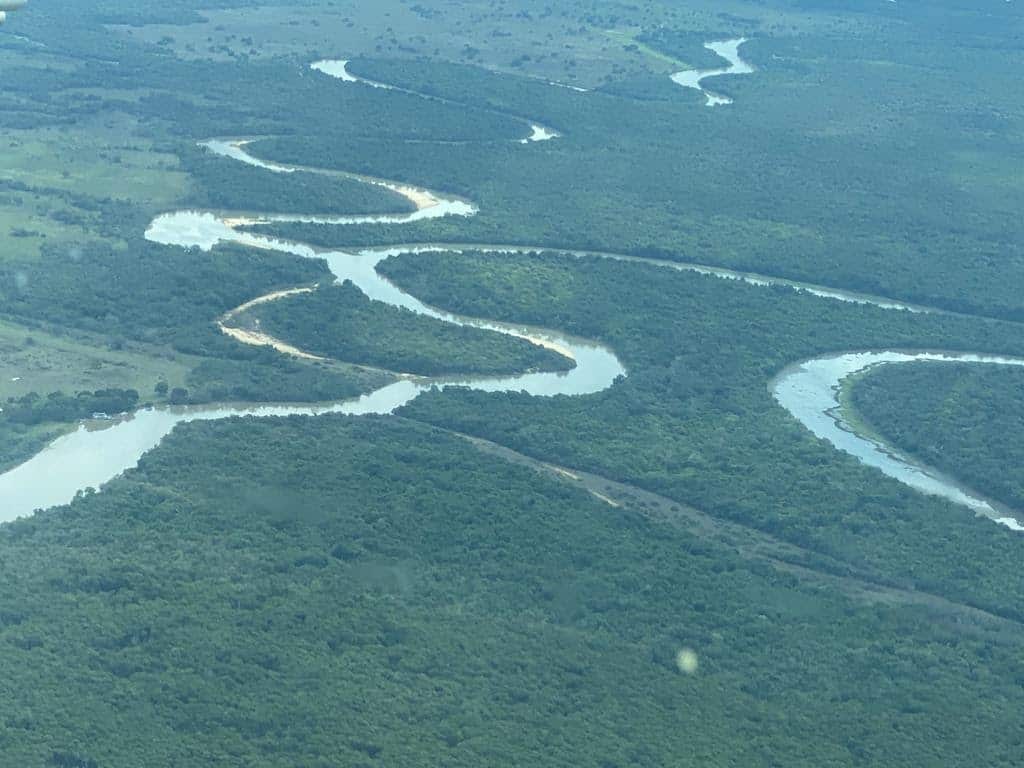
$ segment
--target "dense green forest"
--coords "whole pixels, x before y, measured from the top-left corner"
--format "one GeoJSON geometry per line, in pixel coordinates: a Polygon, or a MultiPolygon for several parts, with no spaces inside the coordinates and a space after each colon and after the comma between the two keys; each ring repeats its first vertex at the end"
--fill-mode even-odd
{"type": "Polygon", "coordinates": [[[385,384],[391,379],[386,374],[346,365],[295,360],[264,349],[258,349],[241,359],[205,359],[187,374],[188,403],[205,403],[230,401],[251,402],[319,402],[347,399],[385,384]]]}
{"type": "Polygon", "coordinates": [[[47,246],[39,263],[23,264],[0,262],[0,306],[4,315],[19,320],[40,320],[108,335],[163,342],[180,340],[181,345],[194,346],[199,327],[211,327],[216,317],[256,297],[283,288],[330,277],[323,262],[254,250],[230,247],[207,253],[158,245],[138,239],[128,248],[118,248],[102,243],[91,243],[76,250],[71,259],[65,250],[47,246]]]}
{"type": "Polygon", "coordinates": [[[639,510],[613,507],[526,469],[481,454],[460,439],[396,420],[328,418],[189,424],[104,492],[0,529],[4,713],[0,750],[12,764],[130,767],[140,762],[277,766],[392,765],[747,765],[1017,765],[1021,732],[1005,712],[1020,696],[1020,641],[1003,638],[998,626],[900,604],[862,604],[835,590],[824,590],[670,525],[647,522],[639,510]],[[694,675],[681,674],[675,657],[687,647],[699,658],[694,675]]]}
{"type": "Polygon", "coordinates": [[[273,213],[335,214],[399,213],[412,211],[414,206],[405,199],[388,190],[359,181],[338,176],[326,176],[309,172],[276,173],[242,163],[236,160],[217,156],[199,147],[180,149],[181,164],[195,180],[195,192],[188,202],[202,208],[273,213]]]}
{"type": "Polygon", "coordinates": [[[958,506],[916,494],[814,438],[772,399],[766,383],[787,364],[835,350],[890,347],[1017,352],[1023,349],[1018,325],[940,316],[923,316],[822,300],[783,288],[771,290],[698,275],[599,259],[570,259],[554,254],[520,255],[423,253],[386,260],[380,267],[389,278],[424,300],[453,311],[557,327],[608,343],[621,357],[631,374],[607,391],[587,397],[550,399],[464,391],[427,394],[401,411],[404,415],[484,437],[528,454],[637,485],[755,527],[847,563],[884,582],[911,585],[1024,619],[1014,563],[1020,552],[1020,538],[970,514],[958,506]]]}
{"type": "Polygon", "coordinates": [[[910,364],[881,366],[857,378],[849,389],[848,399],[855,412],[892,445],[964,481],[1016,510],[1024,510],[1024,449],[1019,436],[1024,434],[1024,371],[1013,367],[918,362],[910,364]]]}
{"type": "MultiPolygon", "coordinates": [[[[574,366],[570,359],[524,340],[470,327],[461,327],[371,300],[349,281],[339,285],[324,286],[310,293],[299,294],[258,305],[247,312],[263,331],[309,353],[338,360],[371,365],[393,371],[430,376],[458,373],[486,374],[515,373],[536,369],[563,370],[574,366]]],[[[248,323],[245,315],[235,321],[243,326],[248,323]]]]}
{"type": "Polygon", "coordinates": [[[997,29],[989,29],[991,49],[1008,57],[996,64],[979,48],[949,50],[942,38],[906,40],[901,27],[891,26],[880,39],[838,33],[820,37],[757,37],[742,50],[758,67],[758,74],[715,83],[737,100],[728,111],[700,110],[701,95],[663,83],[660,98],[639,104],[622,94],[577,94],[449,64],[395,59],[354,62],[355,71],[373,78],[468,101],[466,83],[480,83],[479,105],[529,114],[564,131],[565,139],[522,151],[519,146],[398,145],[366,136],[344,136],[336,128],[310,136],[280,138],[262,145],[267,154],[287,160],[372,171],[450,190],[479,202],[482,214],[470,222],[437,221],[391,230],[287,225],[267,229],[321,245],[414,241],[510,242],[551,247],[604,248],[640,254],[653,247],[686,260],[729,266],[899,297],[955,310],[1022,318],[1016,286],[1022,277],[1021,235],[1010,201],[1021,201],[1022,188],[1003,169],[1016,148],[1023,115],[1005,64],[1020,55],[997,29]],[[908,51],[899,82],[876,71],[895,49],[908,51]],[[554,178],[573,178],[573,194],[565,195],[554,178]],[[955,124],[942,118],[950,109],[961,113],[955,124]],[[950,90],[966,96],[951,103],[950,90]]]}
{"type": "MultiPolygon", "coordinates": [[[[768,383],[786,365],[828,352],[881,348],[926,348],[1024,355],[1022,176],[1024,12],[1017,3],[970,0],[692,0],[445,3],[221,0],[81,0],[59,6],[33,2],[0,30],[0,376],[0,470],[23,460],[94,411],[233,400],[307,402],[355,397],[393,380],[368,365],[430,373],[565,368],[567,360],[519,341],[452,327],[377,305],[347,284],[259,306],[243,319],[338,362],[299,360],[239,343],[217,329],[218,318],[261,295],[331,282],[325,262],[230,244],[205,252],[152,244],[143,235],[155,215],[185,208],[329,214],[409,211],[408,201],[345,174],[395,179],[472,200],[479,213],[396,225],[273,224],[256,229],[324,248],[444,242],[592,249],[726,266],[934,305],[964,316],[900,313],[654,267],[558,254],[412,253],[385,260],[380,271],[426,304],[477,317],[555,328],[610,345],[629,371],[608,390],[582,398],[433,390],[391,417],[241,420],[185,425],[102,490],[0,528],[0,764],[48,768],[125,768],[142,764],[253,766],[501,765],[686,766],[1019,766],[1024,733],[1010,714],[1023,705],[1021,535],[900,485],[813,437],[772,399],[768,383]],[[715,110],[667,77],[680,67],[721,65],[703,43],[742,35],[755,74],[714,81],[735,103],[715,110]],[[199,142],[245,136],[257,157],[342,172],[277,174],[212,155],[199,142]],[[349,58],[351,72],[398,88],[341,82],[308,68],[323,57],[349,58]],[[557,140],[523,144],[531,121],[557,129],[557,140]],[[495,441],[489,455],[452,432],[495,441]],[[533,473],[539,459],[565,468],[533,473]]],[[[858,411],[886,439],[1015,506],[1022,495],[1015,439],[1020,373],[961,366],[909,366],[871,372],[851,393],[858,411]]]]}
{"type": "MultiPolygon", "coordinates": [[[[758,68],[757,74],[720,83],[737,101],[729,110],[701,110],[701,94],[664,83],[661,98],[637,100],[624,93],[579,93],[525,77],[499,76],[467,64],[379,55],[352,63],[358,73],[450,99],[453,104],[336,81],[308,70],[310,56],[225,62],[179,59],[160,47],[115,42],[120,68],[89,60],[72,69],[43,68],[23,54],[15,60],[0,115],[37,116],[37,127],[117,111],[139,121],[143,133],[171,151],[193,152],[167,140],[168,132],[189,142],[225,135],[271,136],[256,146],[275,158],[396,178],[466,195],[479,203],[483,214],[470,222],[434,221],[401,230],[354,228],[319,233],[318,241],[464,240],[639,251],[655,247],[684,258],[886,294],[965,311],[1022,318],[1020,298],[1012,288],[1024,277],[1018,209],[1024,192],[1011,172],[1024,117],[1017,94],[1020,51],[1012,45],[1020,14],[1007,4],[976,14],[944,2],[942,12],[906,7],[894,18],[806,6],[782,35],[763,8],[719,19],[712,28],[675,30],[719,36],[727,26],[752,37],[743,52],[758,68]],[[514,141],[527,133],[524,124],[495,112],[527,117],[560,129],[563,140],[526,146],[514,141]],[[953,46],[942,13],[969,36],[953,46]],[[773,32],[757,35],[758,23],[773,32]],[[561,181],[572,178],[571,195],[561,181]]],[[[26,19],[25,33],[60,50],[72,45],[94,54],[94,29],[68,30],[64,19],[26,19]]],[[[352,196],[351,209],[367,204],[364,191],[352,196]]]]}

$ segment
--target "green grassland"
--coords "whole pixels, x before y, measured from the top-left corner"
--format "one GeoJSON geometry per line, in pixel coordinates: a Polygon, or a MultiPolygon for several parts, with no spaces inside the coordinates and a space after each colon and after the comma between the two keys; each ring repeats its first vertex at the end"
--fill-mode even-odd
{"type": "Polygon", "coordinates": [[[640,54],[651,60],[653,71],[657,71],[659,64],[669,73],[692,66],[686,62],[654,48],[638,40],[638,36],[643,31],[639,29],[619,30],[605,30],[604,34],[627,50],[631,45],[640,54]]]}
{"type": "Polygon", "coordinates": [[[72,128],[65,127],[8,133],[0,145],[0,160],[3,180],[84,193],[90,196],[145,200],[160,208],[172,204],[186,189],[186,175],[176,172],[177,158],[172,154],[156,151],[152,143],[139,135],[138,124],[127,115],[112,114],[85,122],[72,128]]]}
{"type": "Polygon", "coordinates": [[[0,394],[0,401],[34,392],[45,393],[57,391],[72,392],[110,388],[135,389],[140,392],[151,392],[157,382],[164,381],[173,386],[183,386],[188,372],[199,362],[197,357],[137,344],[118,344],[119,349],[85,334],[59,335],[13,323],[0,321],[0,394]]]}
{"type": "Polygon", "coordinates": [[[578,7],[561,5],[539,8],[533,3],[517,1],[499,6],[478,0],[435,7],[389,0],[369,5],[349,0],[330,3],[316,2],[306,5],[270,4],[256,8],[211,9],[202,11],[203,23],[185,25],[146,25],[123,30],[134,39],[160,45],[185,58],[223,61],[316,55],[345,58],[361,55],[424,56],[476,63],[498,70],[589,87],[613,75],[645,71],[644,59],[623,50],[623,45],[606,37],[599,23],[606,15],[599,9],[593,19],[598,25],[586,24],[578,7]]]}
{"type": "Polygon", "coordinates": [[[6,131],[0,145],[0,232],[5,233],[4,252],[6,258],[31,259],[38,257],[43,244],[61,244],[71,248],[89,239],[100,223],[96,210],[82,204],[83,200],[109,199],[130,201],[154,212],[169,207],[187,191],[187,177],[177,169],[178,161],[174,155],[156,150],[151,140],[140,135],[137,121],[127,115],[114,113],[108,116],[87,118],[72,125],[6,131]]]}

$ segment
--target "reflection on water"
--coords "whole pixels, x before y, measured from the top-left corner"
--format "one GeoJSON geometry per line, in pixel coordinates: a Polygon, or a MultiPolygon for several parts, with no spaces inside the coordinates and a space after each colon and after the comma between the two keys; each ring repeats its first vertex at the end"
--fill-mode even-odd
{"type": "Polygon", "coordinates": [[[745,37],[724,41],[707,43],[705,47],[728,61],[729,67],[706,70],[686,70],[673,74],[670,78],[680,86],[701,90],[706,95],[706,106],[710,107],[731,104],[732,99],[706,90],[701,82],[709,78],[724,75],[733,75],[750,74],[754,72],[754,68],[739,55],[739,47],[748,40],[745,37]]]}
{"type": "MultiPolygon", "coordinates": [[[[248,152],[246,140],[212,140],[202,144],[212,152],[275,173],[311,172],[352,178],[391,189],[414,203],[415,213],[366,216],[314,216],[279,214],[225,217],[208,211],[180,211],[156,217],[145,234],[153,242],[208,251],[220,243],[232,243],[310,258],[323,258],[338,281],[350,280],[372,299],[447,322],[514,336],[557,351],[576,362],[569,372],[528,372],[514,376],[402,379],[354,400],[322,405],[218,405],[144,410],[117,422],[82,425],[24,464],[0,476],[0,522],[70,501],[79,490],[98,487],[131,467],[179,423],[242,416],[257,417],[328,414],[389,414],[433,387],[461,386],[487,392],[520,391],[536,396],[583,395],[602,391],[627,371],[608,347],[551,330],[459,316],[430,307],[381,276],[375,267],[392,254],[471,249],[492,252],[532,252],[549,249],[495,245],[409,246],[353,252],[319,251],[307,245],[238,230],[241,226],[276,222],[307,222],[340,225],[375,223],[400,224],[428,218],[475,215],[476,209],[470,203],[395,182],[342,172],[287,165],[261,160],[248,152]]],[[[812,431],[865,462],[919,490],[948,498],[1019,530],[1023,529],[1006,509],[937,472],[898,455],[893,449],[854,433],[839,413],[838,390],[841,379],[875,364],[927,360],[1024,365],[1024,359],[931,353],[881,352],[848,354],[814,360],[788,369],[771,384],[776,399],[812,431]]],[[[784,285],[822,297],[907,311],[934,311],[887,299],[707,266],[599,252],[554,251],[572,257],[591,256],[696,272],[758,285],[784,285]]],[[[731,62],[728,69],[681,72],[672,78],[682,86],[700,88],[703,79],[720,74],[740,74],[754,71],[739,56],[740,39],[707,45],[731,62]]],[[[342,80],[354,81],[343,62],[321,61],[312,67],[342,80]]],[[[534,124],[530,140],[541,141],[558,135],[534,124]]],[[[729,101],[708,93],[709,106],[729,101]]]]}
{"type": "MultiPolygon", "coordinates": [[[[0,496],[4,501],[0,521],[6,521],[71,500],[79,490],[98,487],[136,465],[142,454],[156,446],[178,423],[241,416],[265,417],[269,416],[338,414],[389,414],[432,387],[460,386],[488,392],[525,392],[536,396],[581,395],[602,391],[627,372],[608,347],[554,331],[459,316],[430,307],[383,278],[375,267],[393,251],[319,252],[307,245],[236,231],[235,227],[252,221],[244,218],[227,219],[208,211],[181,211],[156,217],[145,236],[154,242],[208,251],[218,244],[231,242],[308,258],[323,258],[338,281],[350,280],[372,299],[453,324],[474,327],[521,338],[564,354],[575,362],[575,367],[565,372],[530,372],[509,376],[452,377],[420,380],[402,379],[355,400],[318,406],[235,406],[225,405],[154,409],[140,412],[99,432],[83,426],[75,432],[59,439],[29,461],[0,477],[0,496]]],[[[435,207],[440,215],[472,215],[476,210],[458,201],[441,201],[435,207]]],[[[328,220],[339,224],[364,220],[368,217],[348,217],[328,220]]],[[[410,219],[403,216],[381,216],[372,220],[391,222],[410,219]]],[[[294,217],[267,216],[267,221],[300,220],[294,217]]],[[[227,142],[223,146],[238,148],[239,144],[227,142]]]]}
{"type": "Polygon", "coordinates": [[[403,379],[364,396],[343,403],[320,405],[222,405],[158,408],[139,411],[121,421],[103,422],[100,430],[93,423],[80,425],[76,431],[59,438],[29,461],[0,476],[0,522],[6,522],[42,509],[69,502],[79,490],[98,487],[136,465],[142,454],[155,447],[178,423],[243,416],[261,417],[337,413],[357,415],[389,413],[417,396],[428,384],[403,379]]]}
{"type": "Polygon", "coordinates": [[[531,124],[531,134],[527,138],[522,139],[520,143],[526,144],[536,142],[548,141],[559,137],[558,133],[546,127],[536,124],[531,124]]]}
{"type": "Polygon", "coordinates": [[[1024,366],[1024,359],[989,355],[885,351],[850,353],[820,358],[789,367],[772,382],[771,388],[776,400],[817,436],[826,439],[838,448],[857,457],[860,461],[924,493],[940,496],[968,507],[976,512],[1017,530],[1024,530],[1006,506],[987,498],[950,477],[901,455],[897,449],[856,432],[844,418],[839,398],[842,380],[876,365],[922,361],[972,363],[1024,366]]]}
{"type": "Polygon", "coordinates": [[[317,71],[345,82],[360,83],[376,88],[387,90],[395,90],[392,86],[352,75],[347,69],[349,62],[348,60],[320,60],[310,65],[310,68],[317,71]]]}

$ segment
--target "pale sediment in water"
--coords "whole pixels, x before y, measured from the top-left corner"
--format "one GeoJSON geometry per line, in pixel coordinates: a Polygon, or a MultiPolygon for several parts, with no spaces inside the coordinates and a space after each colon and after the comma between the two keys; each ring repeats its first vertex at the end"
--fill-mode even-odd
{"type": "MultiPolygon", "coordinates": [[[[316,288],[298,288],[272,292],[252,300],[224,314],[217,323],[219,330],[226,335],[242,343],[253,346],[267,346],[283,354],[314,361],[326,361],[326,358],[309,353],[270,335],[257,328],[242,328],[229,324],[239,315],[257,306],[279,300],[287,297],[312,293],[316,288]]],[[[254,323],[259,324],[258,318],[254,323]]]]}
{"type": "Polygon", "coordinates": [[[845,417],[840,399],[843,380],[879,365],[921,361],[1024,366],[1024,358],[962,353],[883,351],[879,352],[853,352],[814,359],[788,367],[769,385],[775,399],[815,435],[828,441],[837,448],[854,456],[863,463],[923,493],[942,497],[967,507],[976,513],[1018,530],[1024,530],[1013,511],[956,480],[901,453],[898,448],[856,431],[856,427],[845,417]]]}
{"type": "MultiPolygon", "coordinates": [[[[280,164],[255,158],[246,148],[251,139],[205,141],[208,150],[274,173],[310,172],[349,178],[386,187],[408,198],[417,209],[414,213],[361,216],[324,216],[288,214],[222,215],[207,211],[181,211],[156,217],[145,234],[153,242],[208,251],[220,243],[233,243],[309,258],[323,258],[338,281],[350,280],[370,298],[448,322],[519,337],[561,353],[577,364],[566,372],[529,372],[514,376],[401,379],[359,398],[325,405],[218,405],[144,410],[120,421],[81,425],[24,464],[0,476],[1,522],[70,501],[78,491],[98,487],[131,467],[179,423],[231,417],[339,414],[389,414],[431,388],[457,386],[489,392],[521,391],[536,396],[580,396],[608,389],[626,370],[610,348],[555,331],[460,316],[429,307],[381,276],[375,268],[383,259],[398,253],[479,250],[498,253],[552,251],[572,257],[598,257],[705,274],[761,286],[782,285],[828,299],[873,305],[883,309],[928,312],[935,310],[882,298],[727,269],[602,252],[482,244],[405,246],[356,252],[320,251],[306,244],[256,235],[239,229],[247,225],[280,222],[302,222],[338,225],[381,223],[396,224],[447,216],[473,216],[477,210],[470,203],[406,184],[351,173],[280,164]]],[[[886,352],[882,353],[852,353],[811,361],[788,369],[771,384],[775,398],[814,433],[916,489],[944,496],[1015,529],[1023,529],[1008,511],[954,481],[898,455],[895,450],[849,431],[839,412],[838,389],[843,378],[876,364],[924,359],[1024,366],[1024,359],[933,353],[886,352]]],[[[313,357],[257,331],[229,328],[227,322],[247,307],[311,289],[297,288],[253,299],[219,319],[221,330],[248,344],[268,344],[290,354],[313,357]]],[[[754,71],[738,56],[741,39],[707,45],[731,61],[730,69],[677,74],[673,79],[687,87],[701,88],[701,81],[713,75],[754,71]]],[[[341,62],[318,62],[312,67],[342,80],[356,81],[341,62]]],[[[533,123],[535,141],[554,137],[533,123]]],[[[709,106],[727,101],[708,93],[709,106]]],[[[373,87],[390,87],[362,80],[373,87]]]]}
{"type": "MultiPolygon", "coordinates": [[[[866,358],[853,354],[835,359],[854,362],[849,369],[840,365],[835,376],[808,389],[808,377],[797,375],[801,370],[814,381],[814,374],[831,365],[822,361],[811,361],[795,368],[779,378],[772,387],[777,399],[814,432],[899,480],[927,493],[937,493],[988,516],[1008,524],[1012,518],[1009,512],[972,491],[963,489],[955,480],[941,476],[932,470],[909,463],[893,451],[852,433],[835,421],[838,392],[833,390],[844,377],[879,362],[898,362],[916,359],[939,359],[972,362],[1001,362],[1005,364],[1021,364],[1010,358],[964,355],[946,356],[929,353],[883,353],[872,353],[866,358]]],[[[578,258],[591,257],[606,258],[683,271],[691,271],[759,286],[784,285],[825,298],[911,312],[930,312],[935,310],[886,299],[718,268],[609,253],[536,248],[506,245],[463,244],[406,246],[362,251],[357,254],[323,254],[335,273],[353,281],[371,297],[419,311],[434,312],[378,276],[374,267],[384,258],[401,253],[454,252],[473,250],[495,253],[555,252],[578,258]]],[[[180,230],[186,233],[201,231],[202,227],[185,225],[180,230]]],[[[563,352],[570,351],[555,342],[553,348],[563,352]]],[[[435,313],[437,317],[445,318],[445,313],[435,313]]]]}
{"type": "MultiPolygon", "coordinates": [[[[557,332],[459,316],[429,307],[381,276],[375,267],[387,257],[401,253],[454,252],[473,250],[496,253],[549,251],[554,249],[475,244],[457,246],[427,245],[362,250],[358,252],[319,251],[301,243],[292,243],[234,230],[227,220],[209,212],[185,211],[156,218],[146,236],[163,243],[209,250],[221,242],[233,242],[310,258],[323,258],[338,281],[350,280],[370,298],[449,322],[483,328],[529,340],[573,358],[578,365],[569,373],[531,373],[509,377],[451,378],[391,385],[356,401],[356,405],[340,404],[326,408],[288,407],[286,413],[355,412],[387,413],[407,403],[431,386],[461,386],[487,391],[523,391],[538,396],[590,394],[605,388],[626,371],[611,351],[600,345],[572,338],[557,332]]],[[[925,493],[937,492],[1005,524],[1016,525],[1010,514],[950,480],[906,463],[888,450],[839,428],[833,416],[838,400],[823,400],[824,406],[807,396],[803,379],[793,374],[798,369],[818,370],[813,361],[786,373],[772,386],[778,400],[814,431],[847,451],[843,437],[853,438],[858,448],[878,449],[851,453],[925,493]],[[821,429],[820,423],[836,425],[836,432],[821,429]],[[870,460],[880,454],[883,464],[870,460]],[[926,477],[928,482],[914,482],[917,477],[926,477]]],[[[593,257],[608,258],[678,270],[688,270],[758,285],[779,284],[774,278],[713,268],[624,255],[554,250],[574,258],[593,257]]],[[[878,362],[929,359],[1024,364],[1014,359],[966,355],[952,357],[928,353],[872,353],[875,357],[844,356],[855,363],[839,369],[834,386],[845,376],[878,362]]],[[[796,290],[804,290],[823,297],[909,311],[931,311],[884,299],[811,286],[793,285],[796,290]]],[[[221,418],[237,411],[214,405],[211,410],[186,411],[173,422],[201,418],[221,418]]],[[[162,430],[167,421],[150,416],[142,423],[162,430]]],[[[244,409],[254,415],[278,415],[282,410],[244,409]]],[[[832,384],[813,391],[833,393],[832,384]]],[[[133,464],[129,464],[103,478],[101,483],[133,464]]],[[[261,297],[248,305],[271,299],[261,297]]],[[[0,478],[0,489],[2,493],[5,476],[0,478]]]]}
{"type": "MultiPolygon", "coordinates": [[[[338,281],[350,280],[370,298],[457,325],[474,327],[522,338],[572,358],[576,367],[563,372],[530,372],[509,376],[456,376],[432,379],[400,380],[355,400],[320,406],[202,406],[191,408],[165,408],[139,412],[100,431],[85,426],[62,438],[21,466],[0,476],[0,497],[6,501],[0,520],[10,520],[47,507],[68,502],[81,490],[98,487],[135,465],[144,452],[156,446],[175,425],[186,421],[218,419],[234,415],[270,416],[293,415],[390,413],[432,388],[463,387],[490,392],[525,392],[536,396],[581,395],[602,391],[627,372],[608,347],[557,332],[514,324],[463,317],[429,307],[380,276],[375,266],[390,253],[385,251],[320,252],[307,245],[236,231],[235,226],[255,221],[246,217],[223,217],[208,211],[182,211],[156,217],[145,235],[154,242],[208,251],[220,243],[235,243],[307,258],[324,258],[338,281]],[[73,464],[73,471],[60,471],[73,464]]],[[[371,220],[393,222],[412,220],[406,214],[372,217],[299,217],[270,215],[261,218],[265,221],[310,220],[344,224],[371,220]]],[[[474,215],[473,206],[444,202],[418,213],[433,215],[474,215]]],[[[241,342],[257,344],[278,342],[253,331],[232,332],[241,342]]],[[[290,292],[277,292],[248,302],[244,307],[279,298],[290,292]]],[[[241,307],[221,318],[220,326],[228,333],[225,321],[239,312],[241,307]]],[[[289,347],[288,354],[308,355],[304,351],[289,347]]]]}
{"type": "Polygon", "coordinates": [[[710,107],[731,104],[732,100],[725,96],[715,93],[704,88],[703,81],[709,78],[725,75],[734,75],[751,74],[756,70],[739,55],[739,47],[748,40],[745,37],[730,40],[706,43],[705,47],[728,61],[729,67],[706,70],[685,70],[672,75],[671,79],[680,86],[700,90],[706,96],[706,106],[710,107]]]}
{"type": "MultiPolygon", "coordinates": [[[[443,196],[430,190],[399,182],[343,171],[335,171],[304,166],[278,163],[261,159],[250,153],[246,147],[253,143],[254,139],[214,139],[200,142],[200,146],[217,155],[272,172],[288,174],[300,172],[348,179],[387,189],[409,200],[422,218],[427,209],[439,208],[445,210],[438,215],[474,210],[469,204],[455,198],[443,196]]],[[[354,217],[308,216],[296,216],[289,220],[317,223],[332,223],[339,220],[346,220],[354,217]]],[[[242,217],[227,220],[235,225],[263,222],[266,216],[242,217]]],[[[284,220],[279,216],[271,219],[277,221],[284,220]]]]}
{"type": "Polygon", "coordinates": [[[525,144],[551,140],[559,137],[558,133],[541,125],[535,124],[531,124],[531,135],[519,142],[525,144]]]}
{"type": "Polygon", "coordinates": [[[375,88],[385,90],[396,90],[393,86],[352,75],[347,68],[350,60],[320,60],[310,65],[310,68],[314,70],[335,78],[343,82],[360,83],[375,88]]]}

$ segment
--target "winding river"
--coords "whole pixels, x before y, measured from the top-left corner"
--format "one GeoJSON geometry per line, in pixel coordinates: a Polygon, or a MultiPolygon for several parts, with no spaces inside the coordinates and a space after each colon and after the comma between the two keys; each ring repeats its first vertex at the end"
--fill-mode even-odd
{"type": "MultiPolygon", "coordinates": [[[[325,217],[282,214],[231,216],[205,211],[180,211],[156,217],[145,234],[150,241],[209,251],[218,244],[230,242],[325,261],[338,281],[350,280],[372,299],[455,324],[475,327],[522,338],[560,353],[576,362],[572,370],[561,372],[531,372],[510,376],[423,378],[406,376],[362,397],[338,403],[303,405],[220,405],[148,409],[114,422],[81,424],[75,432],[61,437],[29,461],[0,476],[0,496],[4,501],[0,521],[9,521],[72,500],[80,490],[96,488],[137,464],[142,454],[155,447],[178,424],[189,421],[222,419],[234,416],[272,416],[337,414],[388,414],[432,388],[467,387],[487,392],[524,391],[536,396],[583,395],[604,390],[627,371],[609,348],[556,331],[459,316],[430,307],[383,278],[375,266],[394,252],[424,252],[433,248],[372,249],[354,253],[318,250],[304,244],[285,241],[239,231],[239,227],[264,222],[304,221],[344,225],[372,223],[398,224],[443,216],[472,216],[477,209],[465,201],[391,181],[344,173],[322,172],[354,178],[387,188],[407,198],[416,207],[415,213],[325,217]]],[[[261,161],[246,150],[248,140],[213,140],[203,144],[208,150],[279,174],[313,170],[261,161]]],[[[227,313],[224,319],[238,312],[240,308],[227,313]]]]}
{"type": "MultiPolygon", "coordinates": [[[[341,226],[356,224],[401,224],[430,218],[475,215],[477,208],[467,201],[395,181],[344,172],[275,163],[250,154],[250,139],[214,139],[202,144],[208,151],[276,173],[307,172],[349,178],[386,188],[408,199],[415,209],[412,213],[347,216],[321,216],[286,214],[239,215],[189,209],[157,216],[145,234],[153,242],[209,251],[220,243],[231,243],[325,261],[337,281],[350,280],[372,299],[447,322],[515,336],[559,352],[576,363],[572,370],[561,372],[530,372],[509,376],[423,378],[399,374],[393,382],[361,397],[333,404],[217,405],[145,409],[118,421],[81,424],[76,431],[57,439],[41,453],[0,477],[0,521],[7,521],[67,502],[84,489],[97,488],[133,466],[179,423],[242,416],[258,417],[329,414],[389,414],[430,389],[456,386],[491,392],[523,391],[535,396],[577,396],[600,392],[628,373],[613,351],[601,344],[553,330],[460,316],[427,305],[378,274],[376,267],[384,259],[397,253],[460,252],[471,249],[499,253],[555,252],[570,258],[607,258],[668,269],[695,272],[761,286],[782,285],[828,299],[867,304],[894,311],[932,312],[936,310],[873,296],[720,268],[611,253],[495,244],[416,244],[356,251],[318,250],[306,244],[267,237],[244,230],[247,225],[277,222],[315,222],[341,226]]],[[[932,360],[1024,365],[1024,359],[918,352],[856,352],[804,362],[785,370],[770,385],[776,399],[809,429],[860,460],[921,491],[945,497],[1022,531],[1009,511],[954,480],[901,456],[896,450],[853,432],[840,413],[838,394],[842,379],[877,364],[932,360]]],[[[253,304],[287,296],[303,288],[256,298],[220,318],[220,329],[245,343],[284,345],[262,334],[245,335],[228,326],[231,318],[253,304]]],[[[742,40],[708,44],[734,64],[729,70],[711,70],[682,80],[681,84],[699,88],[702,79],[746,67],[737,54],[742,40]]],[[[312,68],[340,80],[390,90],[394,87],[353,77],[342,61],[320,61],[312,68]]],[[[304,351],[287,347],[287,353],[305,355],[304,351]]],[[[532,130],[546,130],[527,120],[532,130]]]]}
{"type": "Polygon", "coordinates": [[[740,75],[753,73],[755,69],[739,55],[739,47],[747,42],[747,38],[737,38],[724,41],[706,43],[705,48],[717,54],[728,62],[728,67],[705,70],[684,70],[672,75],[671,79],[680,86],[700,90],[706,96],[706,106],[711,107],[732,104],[732,99],[723,95],[717,94],[704,88],[703,81],[710,78],[725,75],[740,75]]]}
{"type": "Polygon", "coordinates": [[[790,366],[780,373],[769,385],[775,399],[817,436],[827,440],[839,449],[851,454],[867,465],[873,467],[913,488],[927,494],[940,496],[1019,531],[1024,529],[1011,509],[931,467],[918,462],[878,439],[858,432],[845,415],[840,398],[843,381],[877,366],[918,361],[989,364],[1024,367],[1024,359],[1003,356],[921,351],[866,351],[846,353],[818,358],[790,366]]]}
{"type": "MultiPolygon", "coordinates": [[[[447,104],[459,104],[449,99],[404,88],[356,76],[348,70],[349,60],[336,59],[332,60],[326,59],[317,61],[310,65],[311,69],[348,83],[360,83],[373,88],[400,92],[447,104]]],[[[551,128],[518,116],[514,116],[499,112],[494,112],[529,124],[530,134],[519,142],[525,144],[549,140],[560,137],[559,133],[551,128]]],[[[566,88],[579,92],[586,92],[586,90],[573,86],[550,82],[549,85],[566,88]]]]}

